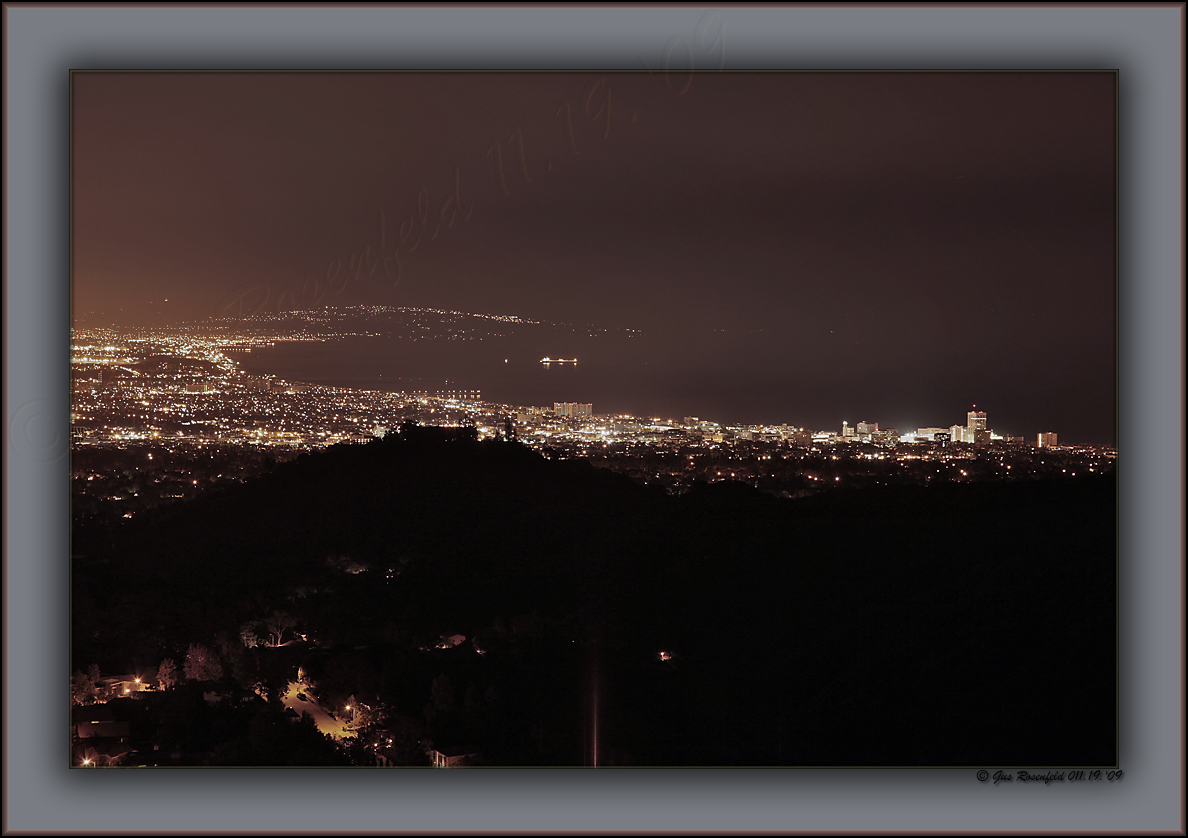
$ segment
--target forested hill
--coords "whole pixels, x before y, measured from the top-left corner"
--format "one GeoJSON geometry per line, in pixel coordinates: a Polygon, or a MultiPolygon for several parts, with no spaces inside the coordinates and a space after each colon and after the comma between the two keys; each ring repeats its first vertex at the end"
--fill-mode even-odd
{"type": "Polygon", "coordinates": [[[739,484],[713,484],[674,497],[579,461],[549,461],[515,442],[474,440],[472,430],[406,427],[382,440],[306,454],[262,477],[155,511],[104,542],[90,543],[75,570],[75,656],[120,666],[123,659],[154,661],[283,606],[323,656],[364,646],[376,666],[401,660],[388,701],[412,715],[428,697],[435,671],[412,651],[449,632],[491,641],[484,655],[443,659],[441,669],[524,698],[523,707],[464,730],[506,761],[581,762],[591,679],[596,673],[605,759],[625,764],[853,765],[1111,764],[1115,757],[1115,487],[1112,478],[839,492],[796,501],[775,498],[739,484]],[[519,750],[531,730],[547,730],[554,745],[519,750]]]}

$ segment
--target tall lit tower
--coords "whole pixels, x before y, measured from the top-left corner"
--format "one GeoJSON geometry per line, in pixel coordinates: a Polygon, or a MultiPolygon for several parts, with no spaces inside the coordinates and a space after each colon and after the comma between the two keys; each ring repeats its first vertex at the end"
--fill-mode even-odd
{"type": "Polygon", "coordinates": [[[987,420],[985,411],[976,411],[976,404],[973,410],[967,413],[967,428],[971,431],[985,431],[987,428],[987,420]]]}

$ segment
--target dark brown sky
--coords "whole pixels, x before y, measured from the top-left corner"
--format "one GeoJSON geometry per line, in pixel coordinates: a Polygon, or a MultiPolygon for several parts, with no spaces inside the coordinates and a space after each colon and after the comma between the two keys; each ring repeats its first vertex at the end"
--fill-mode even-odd
{"type": "Polygon", "coordinates": [[[156,74],[79,73],[73,76],[73,227],[75,312],[89,322],[196,318],[228,310],[228,294],[249,306],[300,303],[338,258],[343,265],[321,302],[428,306],[650,330],[692,337],[708,329],[765,330],[723,352],[714,365],[780,394],[769,410],[794,421],[870,418],[886,426],[958,422],[976,401],[1008,432],[1060,431],[1071,441],[1113,442],[1115,375],[1115,76],[1111,74],[714,73],[690,76],[634,74],[156,74]],[[388,263],[342,287],[353,255],[368,245],[388,263]]]}

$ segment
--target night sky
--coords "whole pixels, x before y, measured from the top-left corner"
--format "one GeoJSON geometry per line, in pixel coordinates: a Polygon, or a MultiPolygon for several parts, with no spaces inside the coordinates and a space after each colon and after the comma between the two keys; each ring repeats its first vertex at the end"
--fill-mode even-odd
{"type": "Polygon", "coordinates": [[[902,430],[962,423],[972,403],[988,412],[992,428],[1016,435],[1056,430],[1062,443],[1115,443],[1115,74],[1108,73],[663,73],[628,74],[518,73],[76,73],[73,77],[73,286],[75,318],[82,325],[174,322],[226,313],[264,300],[298,308],[327,286],[321,304],[421,306],[644,330],[661,337],[686,364],[672,409],[696,407],[698,390],[708,419],[789,423],[834,430],[864,419],[902,430]],[[360,253],[366,270],[341,289],[360,253]]]}

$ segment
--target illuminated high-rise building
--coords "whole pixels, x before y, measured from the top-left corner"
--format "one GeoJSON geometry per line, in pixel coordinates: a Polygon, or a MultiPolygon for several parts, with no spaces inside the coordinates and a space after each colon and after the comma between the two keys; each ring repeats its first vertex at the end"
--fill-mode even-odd
{"type": "Polygon", "coordinates": [[[1053,432],[1045,433],[1042,432],[1038,434],[1037,447],[1044,448],[1057,446],[1057,433],[1053,432]]]}
{"type": "Polygon", "coordinates": [[[856,432],[859,439],[870,440],[874,432],[879,430],[877,423],[869,423],[861,420],[856,427],[856,432]]]}
{"type": "Polygon", "coordinates": [[[562,417],[575,418],[581,416],[593,416],[592,404],[568,403],[554,403],[554,412],[556,416],[562,417]]]}
{"type": "Polygon", "coordinates": [[[976,404],[974,410],[967,413],[967,428],[972,431],[983,431],[987,429],[987,420],[985,411],[976,411],[976,404]]]}

